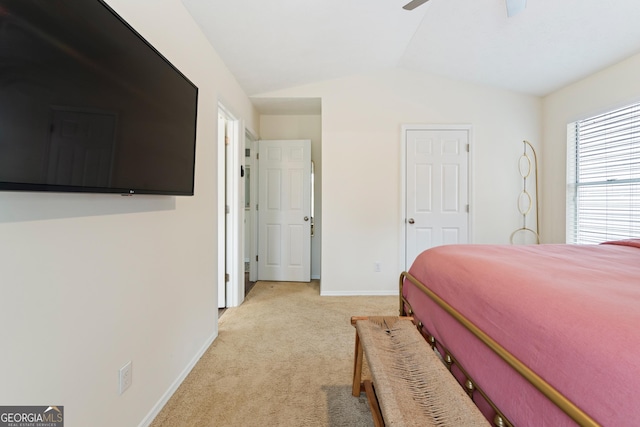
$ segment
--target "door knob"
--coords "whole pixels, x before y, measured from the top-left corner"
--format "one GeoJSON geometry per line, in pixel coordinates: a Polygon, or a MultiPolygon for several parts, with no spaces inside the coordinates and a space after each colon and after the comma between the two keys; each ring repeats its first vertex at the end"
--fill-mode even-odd
{"type": "Polygon", "coordinates": [[[408,221],[409,224],[414,224],[415,222],[413,218],[409,218],[408,221]]]}
{"type": "Polygon", "coordinates": [[[308,221],[309,219],[308,215],[307,217],[306,215],[303,219],[305,220],[303,221],[308,221]]]}

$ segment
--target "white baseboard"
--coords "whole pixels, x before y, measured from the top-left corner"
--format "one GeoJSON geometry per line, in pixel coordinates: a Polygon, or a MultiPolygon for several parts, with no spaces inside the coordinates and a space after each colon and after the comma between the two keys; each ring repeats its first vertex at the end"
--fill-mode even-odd
{"type": "Polygon", "coordinates": [[[218,331],[216,330],[214,334],[207,340],[203,346],[185,368],[147,415],[141,422],[138,427],[148,427],[173,395],[200,359],[218,336],[218,331]]]}
{"type": "Polygon", "coordinates": [[[321,289],[320,295],[323,296],[399,296],[399,290],[382,290],[360,291],[322,291],[321,289]]]}

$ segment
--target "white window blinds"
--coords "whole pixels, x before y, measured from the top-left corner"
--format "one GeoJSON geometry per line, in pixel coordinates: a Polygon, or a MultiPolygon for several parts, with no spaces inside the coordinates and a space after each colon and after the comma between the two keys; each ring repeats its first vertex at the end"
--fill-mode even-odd
{"type": "Polygon", "coordinates": [[[640,103],[573,123],[568,126],[568,146],[567,242],[581,244],[600,243],[604,241],[636,237],[640,237],[640,103]]]}

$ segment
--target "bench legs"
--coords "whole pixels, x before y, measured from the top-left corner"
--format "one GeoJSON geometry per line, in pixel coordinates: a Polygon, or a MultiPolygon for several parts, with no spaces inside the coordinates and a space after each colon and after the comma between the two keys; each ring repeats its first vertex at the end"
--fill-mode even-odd
{"type": "Polygon", "coordinates": [[[376,427],[385,427],[385,425],[378,402],[375,392],[373,383],[369,380],[365,380],[363,384],[368,400],[373,419],[374,425],[376,427]]]}
{"type": "Polygon", "coordinates": [[[357,331],[355,337],[355,342],[353,379],[352,394],[354,396],[359,396],[362,390],[361,385],[362,368],[363,358],[363,350],[357,331]]]}
{"type": "MultiPolygon", "coordinates": [[[[372,414],[375,427],[384,427],[385,425],[375,392],[373,383],[369,380],[362,381],[363,348],[356,330],[355,339],[354,364],[353,376],[352,393],[353,396],[358,397],[363,390],[366,394],[368,399],[370,409],[372,414]]],[[[357,320],[364,319],[360,317],[353,317],[350,322],[354,325],[357,320]]]]}
{"type": "Polygon", "coordinates": [[[353,396],[359,396],[363,389],[367,396],[375,427],[384,427],[386,422],[390,425],[405,425],[406,416],[411,416],[412,425],[451,425],[489,427],[487,420],[432,350],[430,346],[416,327],[411,317],[372,317],[370,318],[352,318],[352,322],[356,327],[354,367],[352,390],[353,396]],[[362,380],[362,369],[365,355],[373,380],[362,380]],[[381,412],[381,406],[385,407],[385,421],[381,412]]]}

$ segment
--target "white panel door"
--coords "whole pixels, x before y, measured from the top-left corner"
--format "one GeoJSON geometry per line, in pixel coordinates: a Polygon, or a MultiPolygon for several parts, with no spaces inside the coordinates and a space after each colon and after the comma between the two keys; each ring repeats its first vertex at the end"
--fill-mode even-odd
{"type": "Polygon", "coordinates": [[[405,233],[405,270],[409,268],[419,253],[431,247],[448,244],[468,243],[469,224],[468,201],[468,161],[469,131],[456,129],[432,130],[408,129],[406,133],[405,163],[406,167],[406,181],[405,210],[406,214],[405,233]]]}
{"type": "Polygon", "coordinates": [[[266,141],[262,140],[258,142],[259,156],[259,196],[258,213],[259,217],[258,268],[258,280],[310,282],[311,212],[311,140],[288,140],[266,141]]]}

